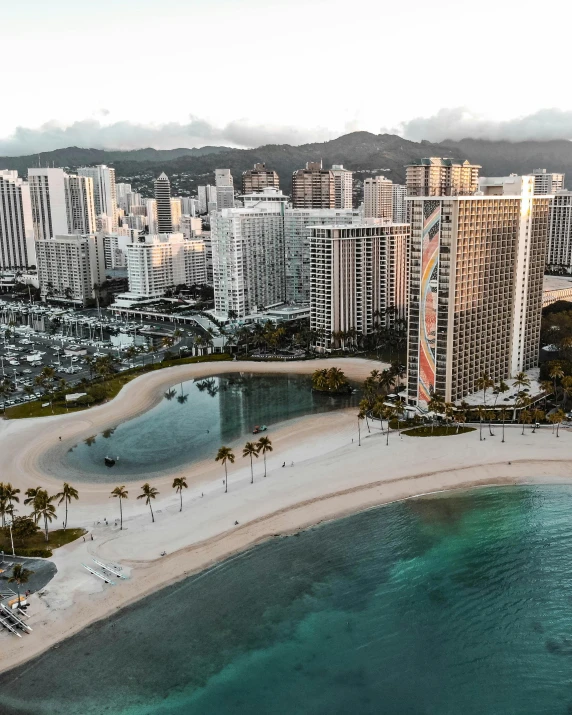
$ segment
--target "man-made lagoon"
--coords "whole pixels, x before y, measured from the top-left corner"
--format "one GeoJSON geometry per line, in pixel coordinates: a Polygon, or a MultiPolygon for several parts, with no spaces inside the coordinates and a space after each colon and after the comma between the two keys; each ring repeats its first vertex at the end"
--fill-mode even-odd
{"type": "Polygon", "coordinates": [[[62,473],[73,479],[117,483],[118,479],[128,480],[142,478],[215,456],[220,445],[229,445],[239,439],[258,439],[251,434],[255,425],[273,427],[283,421],[309,414],[320,413],[357,405],[359,394],[333,396],[312,392],[311,377],[304,375],[235,373],[182,382],[168,390],[159,404],[144,414],[98,434],[91,435],[83,441],[70,446],[58,445],[50,451],[43,469],[59,479],[62,473]],[[118,460],[112,468],[105,467],[106,455],[118,460]]]}

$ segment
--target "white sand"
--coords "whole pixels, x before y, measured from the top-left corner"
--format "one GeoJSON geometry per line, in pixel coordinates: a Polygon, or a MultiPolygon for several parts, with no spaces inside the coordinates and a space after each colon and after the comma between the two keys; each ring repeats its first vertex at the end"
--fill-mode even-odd
{"type": "MultiPolygon", "coordinates": [[[[109,498],[110,485],[77,484],[81,499],[70,507],[69,526],[83,526],[93,532],[94,540],[80,541],[53,552],[58,573],[45,589],[45,595],[31,597],[33,634],[19,639],[7,634],[1,636],[0,672],[41,652],[93,622],[154,591],[267,538],[387,502],[429,492],[488,484],[571,481],[572,477],[572,433],[562,429],[558,440],[549,427],[521,437],[520,428],[507,428],[507,443],[501,444],[500,428],[495,428],[496,436],[479,442],[478,432],[443,438],[410,438],[391,433],[388,447],[377,426],[369,435],[362,422],[362,447],[358,447],[355,409],[296,419],[269,433],[275,450],[268,458],[268,478],[263,478],[262,458],[255,466],[255,483],[251,486],[249,461],[236,450],[237,460],[229,469],[229,494],[224,494],[222,466],[214,463],[200,463],[182,471],[189,481],[181,514],[178,499],[171,487],[172,474],[153,481],[161,493],[155,504],[156,523],[151,523],[149,509],[136,498],[140,484],[127,484],[131,497],[124,505],[124,531],[112,525],[119,514],[117,500],[109,498]],[[102,560],[121,563],[131,577],[111,588],[82,569],[81,562],[90,563],[92,555],[102,560]],[[106,516],[111,526],[102,524],[106,516]]],[[[341,366],[349,377],[361,380],[380,364],[357,359],[298,363],[210,363],[182,366],[146,375],[127,385],[114,401],[81,414],[0,423],[0,475],[23,490],[41,483],[52,492],[59,485],[41,473],[41,454],[62,437],[67,440],[89,436],[143,411],[157,402],[167,386],[186,379],[234,371],[255,372],[312,372],[316,367],[341,366]]]]}

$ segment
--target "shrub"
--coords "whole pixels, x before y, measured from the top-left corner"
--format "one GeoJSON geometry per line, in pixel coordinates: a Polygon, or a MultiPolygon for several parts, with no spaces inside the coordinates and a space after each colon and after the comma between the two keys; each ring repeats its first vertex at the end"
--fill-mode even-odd
{"type": "Polygon", "coordinates": [[[87,391],[88,395],[92,397],[94,401],[100,401],[104,400],[107,396],[106,390],[104,386],[99,384],[95,384],[90,386],[87,391]]]}
{"type": "Polygon", "coordinates": [[[52,555],[52,550],[50,549],[32,548],[28,549],[24,548],[15,548],[16,556],[22,556],[34,558],[50,558],[52,555]]]}
{"type": "Polygon", "coordinates": [[[84,406],[93,404],[96,401],[94,397],[90,394],[85,394],[87,395],[83,395],[76,400],[75,399],[74,404],[78,405],[82,405],[84,406]]]}

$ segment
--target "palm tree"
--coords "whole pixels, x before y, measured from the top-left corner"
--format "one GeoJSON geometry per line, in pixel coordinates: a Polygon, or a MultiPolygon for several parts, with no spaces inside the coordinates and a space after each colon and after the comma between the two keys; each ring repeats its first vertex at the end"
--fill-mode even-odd
{"type": "Polygon", "coordinates": [[[230,447],[223,446],[219,448],[215,461],[221,461],[225,469],[225,493],[229,492],[228,491],[228,483],[227,462],[234,463],[235,457],[230,447]]]}
{"type": "Polygon", "coordinates": [[[268,476],[267,475],[266,464],[266,453],[273,451],[271,440],[267,437],[262,437],[258,440],[257,445],[259,452],[262,452],[264,459],[264,477],[268,476]]]}
{"type": "Polygon", "coordinates": [[[68,504],[71,503],[72,498],[78,500],[79,498],[78,491],[68,483],[64,482],[62,491],[58,493],[54,496],[54,499],[59,499],[58,505],[65,501],[65,514],[64,531],[67,527],[68,513],[68,504]]]}
{"type": "Polygon", "coordinates": [[[251,485],[253,482],[253,457],[258,458],[258,448],[256,444],[250,441],[245,444],[243,451],[243,457],[250,457],[251,469],[251,485]]]}
{"type": "Polygon", "coordinates": [[[557,391],[556,384],[557,379],[561,379],[564,375],[564,371],[563,371],[561,363],[557,362],[554,362],[551,367],[549,372],[549,376],[553,381],[554,395],[557,391]]]}
{"type": "Polygon", "coordinates": [[[142,494],[137,497],[137,499],[145,499],[145,502],[150,508],[152,519],[153,524],[154,522],[154,516],[152,508],[151,501],[155,499],[159,492],[156,488],[151,486],[149,483],[145,483],[141,488],[142,494]]]}
{"type": "Polygon", "coordinates": [[[486,419],[487,412],[483,405],[479,405],[477,408],[478,418],[479,416],[480,432],[480,441],[484,440],[483,439],[482,434],[482,427],[483,419],[486,419]]]}
{"type": "Polygon", "coordinates": [[[122,530],[122,500],[128,498],[128,490],[126,490],[124,485],[118,486],[113,489],[111,493],[111,496],[119,499],[120,513],[120,530],[122,530]]]}
{"type": "Polygon", "coordinates": [[[531,424],[533,418],[531,413],[529,409],[523,409],[520,417],[522,424],[522,433],[520,434],[524,435],[525,425],[527,424],[531,424]]]}
{"type": "Polygon", "coordinates": [[[390,429],[390,422],[393,417],[395,417],[396,412],[394,407],[389,407],[389,406],[384,409],[384,415],[387,421],[387,427],[386,446],[388,446],[390,429]]]}
{"type": "Polygon", "coordinates": [[[38,493],[38,492],[42,491],[42,487],[38,487],[36,488],[28,488],[25,493],[27,498],[24,501],[24,505],[28,505],[33,504],[34,501],[38,493]]]}
{"type": "Polygon", "coordinates": [[[488,389],[494,387],[494,382],[490,376],[487,372],[483,372],[477,381],[476,385],[478,389],[483,391],[483,405],[486,406],[486,394],[488,389]]]}
{"type": "Polygon", "coordinates": [[[13,509],[13,502],[19,503],[19,497],[17,496],[20,492],[20,489],[14,488],[11,483],[5,483],[3,486],[3,493],[4,499],[8,502],[11,512],[13,509]]]}
{"type": "Polygon", "coordinates": [[[20,587],[28,582],[29,578],[34,572],[30,570],[25,568],[22,564],[14,564],[11,577],[7,579],[9,583],[14,583],[16,584],[18,600],[18,606],[21,602],[20,595],[20,587]]]}
{"type": "Polygon", "coordinates": [[[522,388],[530,386],[530,380],[526,373],[521,371],[515,376],[513,386],[517,388],[522,388]]]}
{"type": "Polygon", "coordinates": [[[510,417],[510,413],[504,407],[499,411],[499,416],[502,421],[502,443],[506,442],[505,441],[505,421],[510,417]]]}
{"type": "Polygon", "coordinates": [[[559,437],[559,427],[562,422],[566,416],[562,409],[558,409],[550,415],[551,421],[556,424],[556,437],[559,437]]]}
{"type": "Polygon", "coordinates": [[[33,511],[32,516],[37,524],[42,518],[44,521],[45,537],[45,541],[49,542],[49,532],[48,525],[52,522],[56,515],[56,510],[54,506],[51,502],[57,497],[54,496],[50,497],[46,490],[38,489],[33,501],[33,511]]]}
{"type": "Polygon", "coordinates": [[[534,406],[531,414],[534,424],[533,433],[535,433],[537,425],[540,421],[544,419],[545,415],[544,411],[539,408],[538,406],[534,406]]]}
{"type": "Polygon", "coordinates": [[[180,513],[182,510],[182,492],[183,488],[187,488],[188,486],[185,477],[176,477],[173,482],[173,487],[180,496],[180,513]]]}

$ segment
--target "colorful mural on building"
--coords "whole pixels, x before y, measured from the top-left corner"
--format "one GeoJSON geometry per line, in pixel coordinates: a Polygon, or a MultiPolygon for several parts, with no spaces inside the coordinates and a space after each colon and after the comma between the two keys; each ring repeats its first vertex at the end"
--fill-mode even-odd
{"type": "Polygon", "coordinates": [[[435,363],[436,341],[438,263],[441,213],[441,202],[428,200],[423,203],[423,226],[421,243],[422,251],[419,328],[420,332],[418,400],[423,403],[428,403],[435,386],[435,363]]]}

